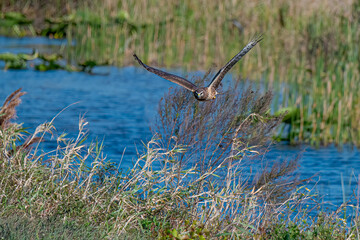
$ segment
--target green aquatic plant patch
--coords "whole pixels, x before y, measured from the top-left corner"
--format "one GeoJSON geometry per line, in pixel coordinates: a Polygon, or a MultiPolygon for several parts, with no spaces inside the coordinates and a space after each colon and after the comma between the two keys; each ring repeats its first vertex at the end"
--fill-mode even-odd
{"type": "Polygon", "coordinates": [[[22,54],[24,53],[16,54],[10,53],[8,52],[4,53],[0,53],[0,61],[4,61],[5,63],[5,70],[8,69],[23,69],[27,68],[27,61],[30,61],[35,59],[39,57],[39,55],[37,51],[35,51],[31,54],[22,54]]]}
{"type": "Polygon", "coordinates": [[[40,71],[59,70],[64,70],[72,72],[85,72],[91,74],[95,74],[93,71],[94,67],[108,65],[108,63],[104,62],[100,63],[94,60],[87,60],[83,62],[80,62],[75,65],[67,64],[62,55],[57,53],[47,54],[39,54],[36,50],[31,54],[26,54],[22,53],[16,54],[7,52],[5,53],[0,53],[0,60],[5,62],[4,70],[11,69],[27,69],[31,66],[36,70],[40,71]],[[32,64],[27,64],[30,60],[32,64]],[[33,60],[40,60],[36,62],[33,60]]]}

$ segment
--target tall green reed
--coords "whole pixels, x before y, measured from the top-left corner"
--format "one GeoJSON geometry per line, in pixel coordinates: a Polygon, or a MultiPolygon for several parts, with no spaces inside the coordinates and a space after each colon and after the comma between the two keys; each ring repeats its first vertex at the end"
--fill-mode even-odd
{"type": "MultiPolygon", "coordinates": [[[[249,4],[244,2],[216,2],[200,1],[196,2],[186,1],[181,3],[156,1],[151,2],[113,1],[99,11],[101,19],[110,19],[122,14],[126,16],[122,25],[109,23],[98,28],[88,25],[77,29],[77,42],[85,43],[79,45],[77,55],[81,56],[94,53],[98,56],[111,58],[115,63],[123,65],[132,64],[131,54],[134,52],[146,59],[149,63],[168,66],[183,67],[191,69],[208,67],[215,64],[220,67],[243,47],[246,41],[256,32],[265,32],[265,40],[252,54],[235,67],[236,74],[263,81],[269,87],[274,87],[282,98],[276,101],[275,110],[288,106],[297,108],[300,114],[290,122],[291,130],[286,138],[294,143],[304,141],[316,145],[333,143],[340,144],[346,142],[359,144],[358,108],[359,98],[357,93],[359,89],[359,51],[357,47],[358,31],[358,13],[355,2],[343,4],[336,2],[337,8],[326,8],[326,2],[310,3],[289,3],[285,1],[254,2],[249,4]],[[139,26],[131,31],[131,23],[139,26]],[[310,4],[314,10],[306,8],[310,4]]],[[[89,14],[95,11],[96,3],[89,6],[89,14]]]]}

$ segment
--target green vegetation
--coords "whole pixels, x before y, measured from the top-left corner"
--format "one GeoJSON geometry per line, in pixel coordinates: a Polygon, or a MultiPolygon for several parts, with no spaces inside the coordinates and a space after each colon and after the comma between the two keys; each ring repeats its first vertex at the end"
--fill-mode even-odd
{"type": "Polygon", "coordinates": [[[5,65],[4,70],[11,69],[26,69],[29,67],[27,63],[28,61],[32,61],[37,59],[42,61],[37,63],[29,65],[33,65],[35,70],[42,71],[57,70],[78,71],[87,72],[85,73],[93,74],[93,67],[107,65],[107,63],[99,63],[94,60],[89,60],[82,62],[80,62],[76,65],[64,64],[62,60],[63,60],[63,56],[59,54],[55,53],[51,54],[39,54],[36,50],[31,54],[26,54],[22,53],[16,54],[7,52],[3,53],[0,53],[0,61],[4,61],[5,65]]]}
{"type": "Polygon", "coordinates": [[[23,216],[7,216],[0,218],[0,239],[14,240],[23,239],[92,239],[103,239],[107,234],[104,230],[103,232],[91,225],[87,224],[81,225],[77,223],[70,220],[58,219],[56,217],[40,218],[34,220],[23,216]]]}
{"type": "Polygon", "coordinates": [[[1,53],[0,56],[0,61],[4,61],[5,63],[5,70],[8,69],[25,69],[27,66],[26,62],[29,61],[33,60],[39,57],[38,52],[35,51],[34,53],[30,54],[21,54],[5,53],[1,53]]]}
{"type": "Polygon", "coordinates": [[[292,174],[297,166],[297,159],[284,162],[273,162],[270,167],[261,168],[256,176],[242,177],[247,166],[262,165],[267,144],[272,131],[281,120],[281,116],[273,118],[267,115],[272,96],[271,91],[262,96],[248,89],[242,97],[238,96],[239,87],[235,86],[233,91],[227,92],[219,102],[212,101],[202,104],[188,96],[188,91],[176,89],[161,101],[157,127],[159,134],[145,146],[144,152],[127,172],[118,172],[118,166],[105,160],[102,153],[103,143],[95,142],[85,145],[87,121],[80,119],[78,136],[70,139],[64,134],[57,136],[52,121],[38,126],[34,133],[28,133],[18,124],[10,122],[15,115],[15,109],[24,93],[19,89],[7,98],[0,111],[0,237],[8,239],[100,239],[104,238],[119,239],[335,239],[359,239],[359,221],[358,207],[346,205],[342,206],[335,212],[310,216],[311,208],[320,209],[313,204],[314,197],[306,187],[299,187],[302,181],[292,174]],[[40,151],[42,142],[50,135],[57,140],[57,148],[46,152],[40,151]],[[352,217],[346,215],[346,209],[352,208],[352,217]],[[216,117],[223,119],[220,124],[216,117]]]}

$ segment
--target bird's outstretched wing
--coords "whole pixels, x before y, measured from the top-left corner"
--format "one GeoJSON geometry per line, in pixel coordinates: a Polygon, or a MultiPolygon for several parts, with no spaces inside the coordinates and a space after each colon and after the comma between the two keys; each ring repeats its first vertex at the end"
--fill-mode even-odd
{"type": "Polygon", "coordinates": [[[141,65],[147,70],[165,79],[175,83],[193,92],[197,89],[197,86],[192,83],[184,78],[168,73],[155,68],[149,66],[143,63],[136,55],[137,54],[133,54],[134,57],[139,63],[141,65]]]}
{"type": "Polygon", "coordinates": [[[217,88],[222,80],[226,74],[242,57],[248,52],[259,42],[263,39],[262,35],[258,35],[253,38],[242,50],[229,61],[226,65],[221,68],[215,76],[212,81],[209,85],[209,87],[217,88]]]}

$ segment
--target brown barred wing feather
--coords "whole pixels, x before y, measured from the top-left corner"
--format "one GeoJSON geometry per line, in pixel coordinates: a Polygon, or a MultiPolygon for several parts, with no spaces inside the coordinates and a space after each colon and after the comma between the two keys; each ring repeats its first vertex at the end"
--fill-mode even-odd
{"type": "Polygon", "coordinates": [[[224,66],[220,69],[213,79],[209,86],[216,89],[219,85],[222,80],[226,74],[242,57],[248,52],[259,42],[263,39],[262,35],[260,35],[255,37],[236,55],[224,66]]]}
{"type": "Polygon", "coordinates": [[[197,89],[197,86],[192,83],[186,79],[176,75],[165,72],[155,68],[149,66],[145,64],[134,54],[134,58],[138,61],[138,63],[142,66],[148,71],[153,73],[163,78],[179,85],[193,92],[197,89]]]}

